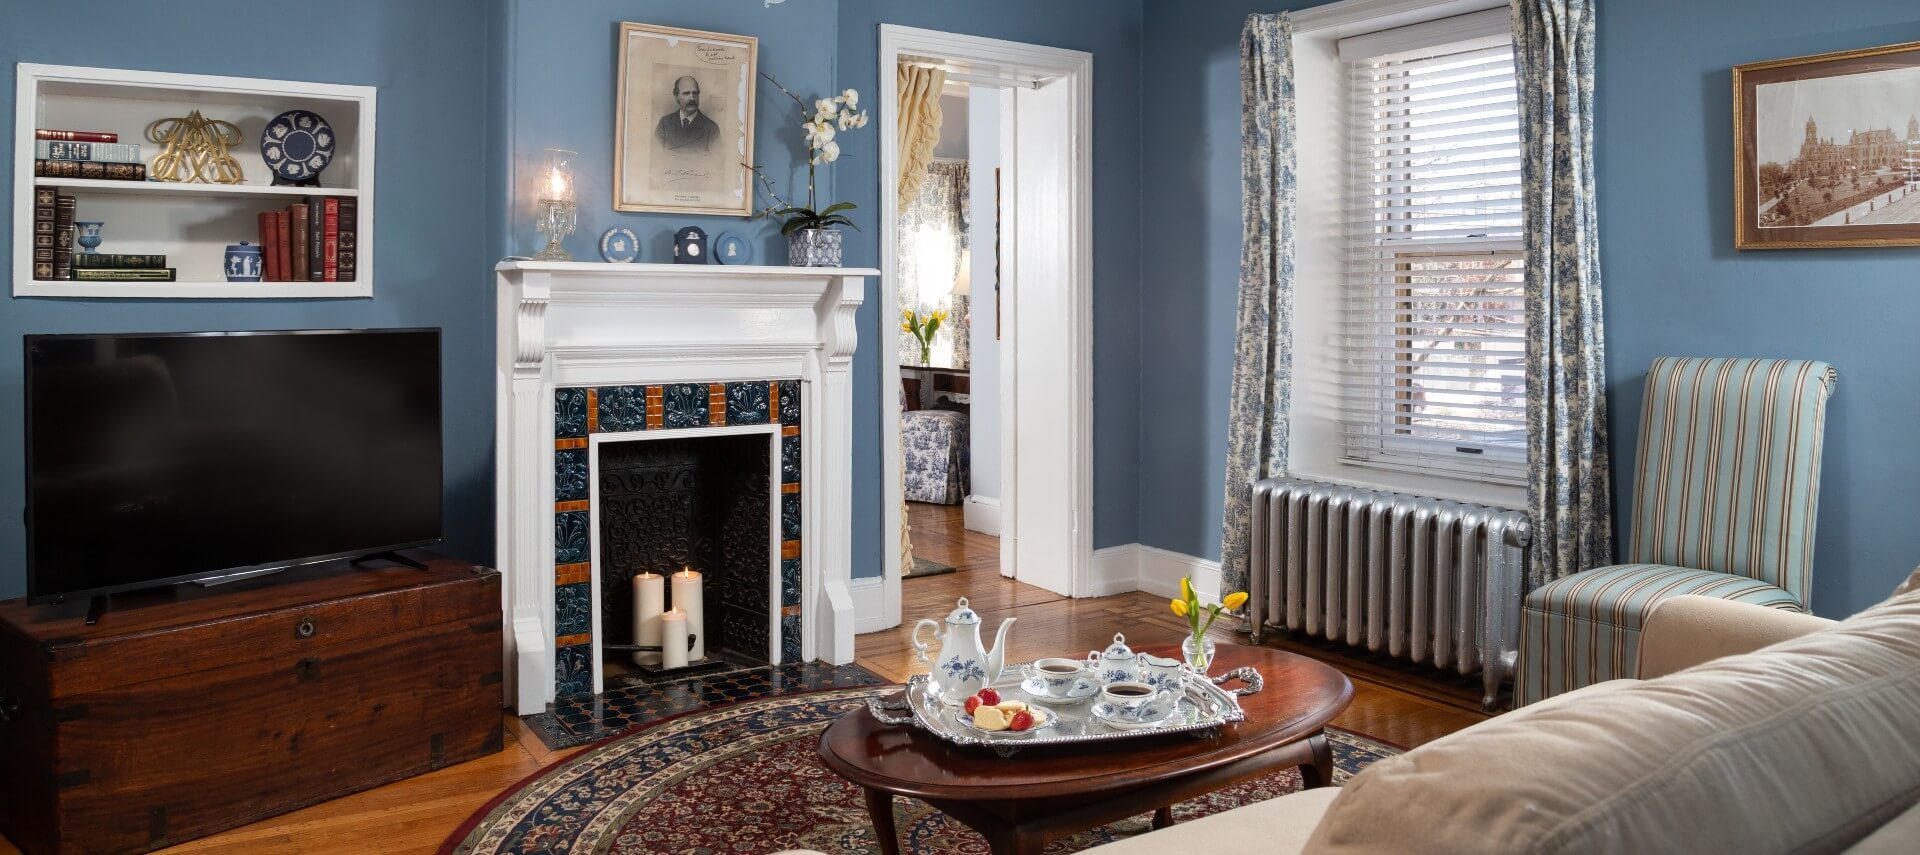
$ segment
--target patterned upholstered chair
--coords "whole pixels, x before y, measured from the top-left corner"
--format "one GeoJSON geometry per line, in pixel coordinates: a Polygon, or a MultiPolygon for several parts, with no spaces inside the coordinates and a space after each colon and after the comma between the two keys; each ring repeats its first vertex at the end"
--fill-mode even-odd
{"type": "Polygon", "coordinates": [[[1527,595],[1523,610],[1515,702],[1517,707],[1590,684],[1632,674],[1643,620],[1662,599],[1683,594],[1705,595],[1794,611],[1808,609],[1825,408],[1838,376],[1824,361],[1661,357],[1648,372],[1640,433],[1628,563],[1586,570],[1545,584],[1527,595]]]}

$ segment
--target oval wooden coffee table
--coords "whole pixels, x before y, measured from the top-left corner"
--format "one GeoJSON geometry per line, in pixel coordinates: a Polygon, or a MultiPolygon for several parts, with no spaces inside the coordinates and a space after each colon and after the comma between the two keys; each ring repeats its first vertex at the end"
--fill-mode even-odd
{"type": "MultiPolygon", "coordinates": [[[[1177,734],[1092,745],[1033,748],[1004,759],[988,749],[957,746],[914,727],[883,725],[864,709],[849,713],[831,724],[820,738],[819,753],[827,767],[861,787],[884,854],[900,852],[893,810],[894,795],[919,798],[984,835],[995,853],[1038,853],[1048,840],[1153,810],[1155,829],[1171,824],[1171,804],[1298,765],[1308,788],[1330,784],[1332,756],[1322,727],[1348,706],[1354,689],[1348,679],[1335,669],[1308,658],[1271,649],[1229,645],[1218,650],[1214,673],[1252,665],[1263,675],[1264,691],[1239,698],[1247,720],[1224,727],[1211,739],[1177,734]]],[[[1174,647],[1145,648],[1157,655],[1178,656],[1174,647]]]]}

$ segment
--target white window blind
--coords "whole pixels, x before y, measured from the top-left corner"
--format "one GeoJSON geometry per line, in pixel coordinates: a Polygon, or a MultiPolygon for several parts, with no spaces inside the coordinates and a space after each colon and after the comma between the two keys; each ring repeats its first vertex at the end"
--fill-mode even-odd
{"type": "Polygon", "coordinates": [[[1352,126],[1348,229],[1349,257],[1344,304],[1345,373],[1340,382],[1344,458],[1351,462],[1507,483],[1524,479],[1526,450],[1524,272],[1518,109],[1511,41],[1490,46],[1483,38],[1350,63],[1352,126]]]}

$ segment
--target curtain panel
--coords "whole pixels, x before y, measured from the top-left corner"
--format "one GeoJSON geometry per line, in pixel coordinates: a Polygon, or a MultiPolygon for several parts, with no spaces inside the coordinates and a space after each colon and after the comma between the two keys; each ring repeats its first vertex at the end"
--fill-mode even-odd
{"type": "MultiPolygon", "coordinates": [[[[951,317],[935,335],[936,350],[952,345],[954,354],[953,367],[965,367],[959,333],[962,328],[961,310],[952,294],[968,244],[969,228],[970,168],[965,161],[940,161],[932,162],[923,171],[921,189],[911,203],[901,208],[896,235],[897,302],[900,309],[926,313],[936,310],[949,310],[951,317]]],[[[898,357],[903,365],[919,362],[919,347],[912,335],[898,336],[898,357]]]]}
{"type": "Polygon", "coordinates": [[[899,170],[897,188],[898,207],[902,210],[908,208],[920,191],[938,141],[943,119],[940,98],[947,72],[943,69],[903,64],[897,67],[897,98],[899,170]]]}
{"type": "Polygon", "coordinates": [[[1235,352],[1228,423],[1229,431],[1224,484],[1221,594],[1248,590],[1252,489],[1256,481],[1283,472],[1287,464],[1292,353],[1292,318],[1295,263],[1296,147],[1295,87],[1291,52],[1292,24],[1287,14],[1252,14],[1245,23],[1241,43],[1243,230],[1235,352]]]}
{"type": "Polygon", "coordinates": [[[1580,571],[1612,564],[1613,549],[1601,275],[1599,261],[1593,150],[1595,33],[1594,0],[1511,0],[1520,117],[1526,233],[1528,500],[1535,531],[1528,577],[1529,589],[1580,571]]]}

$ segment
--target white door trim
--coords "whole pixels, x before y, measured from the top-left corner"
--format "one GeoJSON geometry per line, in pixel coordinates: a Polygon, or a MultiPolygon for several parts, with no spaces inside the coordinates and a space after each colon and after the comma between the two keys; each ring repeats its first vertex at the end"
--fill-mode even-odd
{"type": "MultiPolygon", "coordinates": [[[[1071,246],[1035,249],[1062,253],[1062,267],[1068,269],[1073,315],[1066,331],[1073,359],[1069,427],[1075,451],[1071,462],[1072,541],[1071,596],[1085,595],[1091,585],[1092,563],[1092,157],[1092,55],[1086,52],[885,24],[880,26],[878,116],[881,148],[880,239],[880,336],[874,348],[882,363],[881,405],[884,627],[901,623],[901,530],[902,492],[898,400],[900,377],[897,355],[898,317],[895,246],[898,164],[896,67],[902,56],[935,57],[995,76],[1045,79],[1045,86],[1072,86],[1073,172],[1063,184],[1073,189],[1064,207],[1071,211],[1071,246]]],[[[1017,469],[1015,455],[1004,452],[1003,503],[1011,505],[1017,469]]],[[[1019,537],[1010,518],[1011,507],[1002,507],[1003,538],[1019,537]]],[[[1003,449],[1017,446],[1013,432],[1003,432],[1003,449]]]]}

